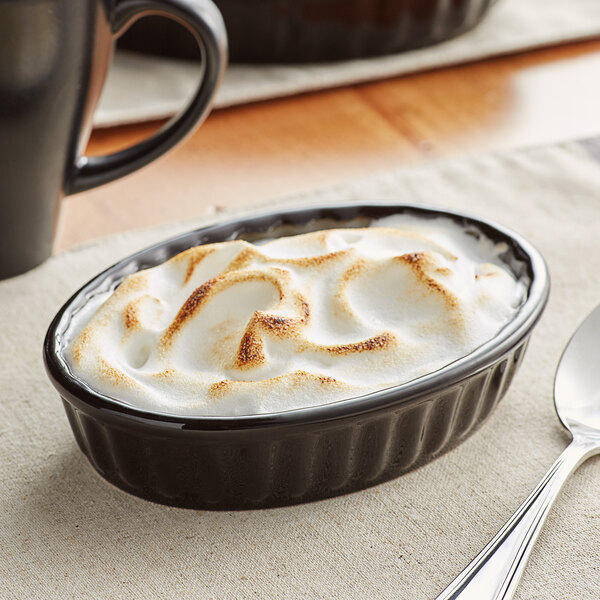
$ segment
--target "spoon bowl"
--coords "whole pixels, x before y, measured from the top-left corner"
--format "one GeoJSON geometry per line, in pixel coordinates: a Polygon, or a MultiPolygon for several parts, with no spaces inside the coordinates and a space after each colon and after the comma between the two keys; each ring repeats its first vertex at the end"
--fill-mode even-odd
{"type": "Polygon", "coordinates": [[[572,337],[566,347],[560,360],[555,379],[554,390],[555,405],[558,416],[562,423],[574,436],[579,435],[600,436],[600,354],[598,350],[600,343],[600,306],[591,312],[572,337]]]}

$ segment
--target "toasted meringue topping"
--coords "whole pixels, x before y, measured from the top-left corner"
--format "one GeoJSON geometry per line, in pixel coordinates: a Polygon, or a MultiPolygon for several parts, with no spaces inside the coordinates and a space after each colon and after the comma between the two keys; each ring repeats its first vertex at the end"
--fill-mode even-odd
{"type": "Polygon", "coordinates": [[[491,338],[511,319],[524,297],[524,287],[498,258],[503,249],[481,234],[443,218],[424,219],[399,215],[382,219],[365,228],[333,229],[274,239],[256,245],[239,240],[194,247],[155,267],[130,275],[74,333],[65,355],[73,374],[98,391],[136,407],[161,413],[228,416],[278,412],[350,398],[405,382],[434,371],[473,351],[491,338]]]}

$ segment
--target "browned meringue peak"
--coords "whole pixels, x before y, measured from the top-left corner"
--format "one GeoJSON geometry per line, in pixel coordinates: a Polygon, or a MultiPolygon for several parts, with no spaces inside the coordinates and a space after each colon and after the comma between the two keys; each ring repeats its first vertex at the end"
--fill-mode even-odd
{"type": "Polygon", "coordinates": [[[410,380],[448,364],[490,339],[512,317],[524,291],[498,259],[499,249],[485,236],[474,237],[448,219],[422,220],[396,216],[380,223],[385,226],[326,230],[271,240],[257,246],[240,240],[191,248],[159,266],[128,276],[82,328],[70,346],[67,357],[75,374],[99,391],[145,409],[180,414],[233,415],[280,411],[339,400],[410,380]]]}

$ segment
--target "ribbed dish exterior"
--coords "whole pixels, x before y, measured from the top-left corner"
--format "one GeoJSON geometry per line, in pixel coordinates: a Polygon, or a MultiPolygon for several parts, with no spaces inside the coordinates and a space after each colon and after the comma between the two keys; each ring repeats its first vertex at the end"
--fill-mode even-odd
{"type": "Polygon", "coordinates": [[[201,509],[249,509],[286,505],[324,498],[357,490],[394,478],[428,461],[459,443],[484,421],[504,394],[521,362],[527,342],[526,338],[492,365],[441,391],[389,405],[367,414],[352,415],[330,422],[275,426],[250,430],[187,431],[174,437],[168,429],[149,428],[126,417],[106,420],[89,407],[76,406],[63,398],[66,411],[78,444],[96,470],[109,481],[125,491],[164,504],[201,509]]]}
{"type": "MultiPolygon", "coordinates": [[[[459,35],[477,25],[496,0],[214,0],[223,15],[228,32],[230,61],[236,63],[295,63],[329,61],[368,57],[394,53],[435,44],[459,35]]],[[[151,16],[141,20],[119,40],[119,46],[138,51],[197,60],[198,48],[192,34],[187,35],[178,24],[163,18],[151,16]]]]}
{"type": "Polygon", "coordinates": [[[388,54],[441,42],[472,28],[481,20],[495,0],[216,0],[227,25],[230,44],[230,54],[232,62],[307,62],[346,59],[388,54]]]}

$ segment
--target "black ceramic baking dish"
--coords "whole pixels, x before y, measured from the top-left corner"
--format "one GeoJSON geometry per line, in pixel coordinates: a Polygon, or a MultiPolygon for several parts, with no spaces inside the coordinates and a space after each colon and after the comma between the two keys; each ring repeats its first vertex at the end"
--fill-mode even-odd
{"type": "MultiPolygon", "coordinates": [[[[435,44],[459,35],[478,24],[496,0],[214,0],[222,13],[228,32],[231,62],[260,63],[282,63],[327,61],[384,55],[435,44]]],[[[133,26],[119,41],[120,46],[134,50],[183,58],[197,58],[198,52],[194,39],[173,22],[160,17],[148,17],[133,26]]]]}
{"type": "Polygon", "coordinates": [[[61,308],[48,329],[43,350],[47,371],[61,397],[77,443],[97,471],[110,482],[140,497],[171,505],[210,509],[241,509],[293,504],[350,492],[394,478],[444,452],[466,438],[488,416],[507,389],[521,361],[529,337],[544,308],[549,292],[549,276],[543,258],[530,244],[515,233],[467,215],[408,205],[365,204],[304,208],[245,217],[200,229],[165,241],[122,260],[87,283],[61,308]],[[514,318],[494,338],[470,354],[437,371],[404,384],[355,398],[315,407],[271,414],[237,417],[184,417],[142,411],[96,392],[72,376],[62,356],[67,331],[72,317],[92,296],[114,289],[126,274],[157,265],[191,246],[241,237],[288,234],[309,224],[311,228],[346,226],[397,213],[408,213],[428,218],[445,216],[474,231],[479,231],[495,241],[507,244],[501,258],[527,288],[526,298],[514,318]]]}

